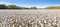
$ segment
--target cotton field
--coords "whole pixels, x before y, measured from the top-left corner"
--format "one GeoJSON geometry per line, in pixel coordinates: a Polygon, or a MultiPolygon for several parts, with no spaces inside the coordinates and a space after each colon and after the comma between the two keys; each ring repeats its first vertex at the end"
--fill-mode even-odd
{"type": "Polygon", "coordinates": [[[60,10],[0,10],[0,27],[60,27],[60,10]]]}

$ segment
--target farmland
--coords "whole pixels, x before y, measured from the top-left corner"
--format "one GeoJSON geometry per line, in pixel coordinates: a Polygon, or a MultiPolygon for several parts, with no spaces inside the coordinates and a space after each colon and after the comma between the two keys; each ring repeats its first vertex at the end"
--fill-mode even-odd
{"type": "Polygon", "coordinates": [[[60,10],[0,10],[0,27],[60,27],[60,10]]]}

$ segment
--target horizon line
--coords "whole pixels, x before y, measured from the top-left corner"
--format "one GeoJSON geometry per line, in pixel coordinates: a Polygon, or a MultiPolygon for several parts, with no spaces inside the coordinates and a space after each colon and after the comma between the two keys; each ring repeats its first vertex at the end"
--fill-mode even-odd
{"type": "Polygon", "coordinates": [[[34,7],[41,8],[45,8],[49,6],[60,6],[60,5],[49,5],[43,6],[39,6],[33,5],[35,6],[31,5],[30,6],[24,5],[22,5],[13,3],[5,2],[0,2],[0,4],[9,5],[15,5],[21,7],[29,7],[27,8],[34,7]]]}

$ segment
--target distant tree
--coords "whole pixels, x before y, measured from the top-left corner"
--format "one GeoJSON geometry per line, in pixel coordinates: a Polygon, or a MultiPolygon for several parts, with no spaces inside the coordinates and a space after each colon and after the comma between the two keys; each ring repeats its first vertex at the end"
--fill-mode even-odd
{"type": "Polygon", "coordinates": [[[11,9],[22,9],[18,6],[14,5],[8,5],[8,8],[11,9]]]}
{"type": "Polygon", "coordinates": [[[21,7],[14,5],[7,5],[7,6],[3,4],[0,4],[0,9],[37,9],[37,7],[33,7],[29,8],[27,7],[21,7]]]}
{"type": "Polygon", "coordinates": [[[48,7],[46,8],[48,9],[60,9],[60,6],[50,6],[48,7]]]}
{"type": "Polygon", "coordinates": [[[31,9],[37,9],[37,7],[31,7],[31,9]]]}
{"type": "Polygon", "coordinates": [[[28,8],[23,8],[26,9],[30,9],[28,8]]]}
{"type": "Polygon", "coordinates": [[[7,9],[8,7],[6,5],[2,4],[0,4],[0,9],[7,9]]]}

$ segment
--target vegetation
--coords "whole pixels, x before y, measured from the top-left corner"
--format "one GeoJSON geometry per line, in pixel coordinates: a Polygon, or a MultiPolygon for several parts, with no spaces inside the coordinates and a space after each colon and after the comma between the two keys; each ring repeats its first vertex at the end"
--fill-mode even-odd
{"type": "Polygon", "coordinates": [[[10,10],[11,8],[14,9],[20,9],[20,7],[15,5],[9,5],[7,6],[10,10]]]}
{"type": "Polygon", "coordinates": [[[45,8],[41,8],[33,7],[27,8],[29,7],[22,7],[14,5],[7,5],[7,6],[4,4],[0,4],[0,9],[60,9],[60,6],[49,6],[45,8]]]}
{"type": "Polygon", "coordinates": [[[58,11],[47,11],[49,10],[45,11],[40,11],[36,10],[35,12],[35,10],[31,11],[30,10],[28,11],[0,11],[0,18],[1,22],[0,20],[2,26],[0,27],[60,27],[60,11],[56,10],[58,11]],[[8,13],[7,14],[7,12],[8,12],[8,13]],[[55,14],[54,15],[54,13],[55,13],[55,14]]]}
{"type": "Polygon", "coordinates": [[[31,9],[38,9],[35,7],[31,7],[31,9]]]}
{"type": "Polygon", "coordinates": [[[3,4],[0,4],[0,9],[37,9],[37,7],[33,7],[29,8],[27,7],[21,7],[14,5],[7,5],[7,6],[3,4]]]}
{"type": "Polygon", "coordinates": [[[60,9],[60,6],[50,6],[45,9],[60,9]]]}
{"type": "Polygon", "coordinates": [[[2,4],[0,4],[0,9],[7,9],[8,7],[6,5],[2,4]]]}

